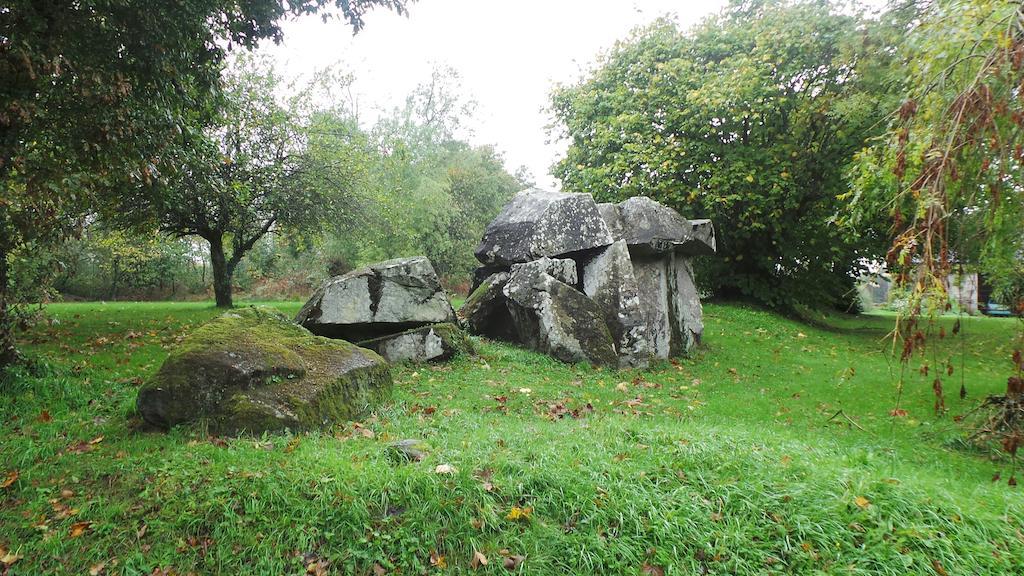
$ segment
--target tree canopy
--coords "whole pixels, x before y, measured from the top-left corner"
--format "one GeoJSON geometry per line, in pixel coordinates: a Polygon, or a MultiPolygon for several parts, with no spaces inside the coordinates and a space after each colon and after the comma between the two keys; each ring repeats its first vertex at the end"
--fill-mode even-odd
{"type": "Polygon", "coordinates": [[[593,193],[606,201],[644,194],[673,207],[689,218],[712,218],[718,235],[719,256],[706,262],[701,278],[716,295],[750,297],[771,306],[838,305],[848,300],[862,259],[882,252],[883,235],[868,225],[858,237],[845,236],[832,220],[842,204],[835,197],[846,190],[844,167],[889,111],[888,99],[874,68],[878,54],[885,54],[884,38],[869,33],[876,24],[827,2],[761,1],[734,3],[686,33],[664,19],[617,44],[581,83],[556,90],[552,109],[569,144],[568,155],[553,168],[567,190],[593,193]]]}

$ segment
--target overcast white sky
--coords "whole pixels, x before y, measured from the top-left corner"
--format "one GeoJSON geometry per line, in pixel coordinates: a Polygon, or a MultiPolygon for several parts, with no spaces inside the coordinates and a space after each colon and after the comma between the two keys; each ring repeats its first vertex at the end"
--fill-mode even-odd
{"type": "Polygon", "coordinates": [[[286,23],[283,45],[265,47],[288,76],[305,75],[338,62],[354,73],[362,120],[372,123],[377,113],[401,104],[415,85],[427,81],[437,65],[448,65],[460,73],[464,95],[479,103],[474,116],[465,123],[472,131],[468,138],[473,144],[492,144],[503,152],[510,172],[522,164],[528,167],[542,187],[558,186],[548,174],[549,166],[564,152],[564,143],[547,144],[546,128],[551,119],[544,110],[553,85],[573,82],[594,63],[596,57],[635,28],[666,14],[674,14],[684,27],[725,5],[725,0],[442,0],[421,0],[410,5],[408,18],[377,9],[366,18],[366,28],[353,38],[350,29],[337,19],[324,23],[316,15],[286,23]]]}

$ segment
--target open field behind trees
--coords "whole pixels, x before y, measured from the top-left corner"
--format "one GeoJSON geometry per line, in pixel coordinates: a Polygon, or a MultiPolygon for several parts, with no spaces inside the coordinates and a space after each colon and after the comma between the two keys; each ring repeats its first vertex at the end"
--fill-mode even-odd
{"type": "MultiPolygon", "coordinates": [[[[935,419],[929,378],[909,376],[900,417],[892,417],[898,362],[892,361],[885,336],[894,321],[890,316],[832,317],[816,329],[749,306],[706,304],[706,346],[696,358],[629,373],[569,365],[509,346],[481,341],[479,357],[459,359],[448,365],[395,367],[395,397],[370,418],[321,433],[226,439],[208,437],[200,427],[178,428],[169,434],[144,432],[133,415],[137,387],[160,363],[181,334],[218,313],[208,303],[62,303],[47,308],[51,320],[20,335],[27,352],[48,362],[36,375],[15,369],[0,386],[0,548],[20,557],[9,574],[250,574],[509,573],[694,574],[1019,574],[1024,572],[1024,498],[1005,483],[1010,470],[986,455],[958,448],[951,420],[990,393],[1003,393],[1014,320],[971,318],[964,321],[965,341],[949,338],[938,346],[963,350],[968,398],[949,400],[950,415],[935,419]],[[429,455],[423,462],[401,462],[388,445],[404,437],[424,440],[429,455]]],[[[293,314],[299,302],[271,304],[293,314]]]]}

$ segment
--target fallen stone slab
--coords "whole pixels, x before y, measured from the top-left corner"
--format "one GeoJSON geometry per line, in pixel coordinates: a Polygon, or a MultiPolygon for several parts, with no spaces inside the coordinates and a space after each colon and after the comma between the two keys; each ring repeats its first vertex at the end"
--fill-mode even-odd
{"type": "Polygon", "coordinates": [[[320,287],[298,313],[295,321],[315,334],[355,342],[400,332],[425,325],[455,321],[455,313],[431,263],[425,256],[390,260],[364,267],[330,279],[320,287]]]}
{"type": "Polygon", "coordinates": [[[584,268],[582,282],[584,293],[592,299],[600,308],[614,340],[620,366],[639,367],[647,366],[651,353],[647,336],[647,325],[641,305],[639,289],[625,240],[619,240],[606,248],[599,254],[588,262],[584,268]]]}
{"type": "Polygon", "coordinates": [[[442,323],[412,329],[407,331],[370,340],[359,342],[359,346],[373,350],[390,362],[394,363],[407,361],[422,362],[447,360],[461,353],[474,354],[473,344],[459,327],[451,323],[442,323]]]}
{"type": "Polygon", "coordinates": [[[513,264],[528,262],[544,256],[554,257],[605,246],[612,243],[612,237],[591,195],[554,192],[533,188],[519,192],[487,227],[475,254],[480,263],[490,266],[509,266],[513,264]]]}
{"type": "Polygon", "coordinates": [[[564,362],[578,362],[587,361],[595,365],[616,366],[618,362],[612,337],[599,306],[584,294],[544,272],[541,266],[522,266],[515,268],[503,289],[519,342],[527,347],[552,356],[564,362]]]}
{"type": "Polygon", "coordinates": [[[312,429],[361,418],[391,393],[392,381],[388,364],[376,353],[345,342],[316,336],[270,308],[248,308],[228,312],[194,330],[173,350],[156,374],[140,389],[137,400],[137,411],[148,424],[164,429],[183,423],[205,420],[214,434],[261,433],[271,431],[312,429]]]}

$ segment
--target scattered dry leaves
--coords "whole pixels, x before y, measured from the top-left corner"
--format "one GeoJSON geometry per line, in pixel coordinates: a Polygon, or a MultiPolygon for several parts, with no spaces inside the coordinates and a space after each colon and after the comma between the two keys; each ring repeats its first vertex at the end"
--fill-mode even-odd
{"type": "Polygon", "coordinates": [[[457,473],[457,468],[449,464],[440,464],[435,467],[434,473],[444,475],[452,475],[457,473]]]}

